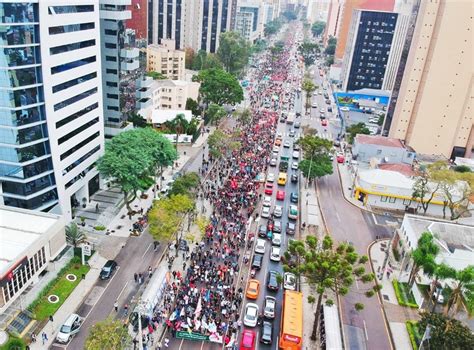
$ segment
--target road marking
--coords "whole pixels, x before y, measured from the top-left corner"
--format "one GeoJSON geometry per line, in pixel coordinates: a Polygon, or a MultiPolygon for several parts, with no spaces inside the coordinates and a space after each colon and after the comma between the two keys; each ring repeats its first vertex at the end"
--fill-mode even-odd
{"type": "Polygon", "coordinates": [[[338,221],[339,222],[341,222],[340,218],[336,210],[335,214],[338,221]]]}
{"type": "Polygon", "coordinates": [[[119,300],[120,298],[120,297],[124,291],[127,286],[129,282],[128,280],[123,287],[121,291],[117,297],[116,299],[119,300]]]}
{"type": "Polygon", "coordinates": [[[359,289],[359,286],[357,278],[356,277],[355,281],[357,289],[359,289]]]}
{"type": "Polygon", "coordinates": [[[146,254],[147,254],[153,243],[151,242],[148,246],[146,250],[143,254],[142,256],[142,260],[143,260],[146,254]]]}
{"type": "Polygon", "coordinates": [[[374,213],[371,213],[372,216],[375,224],[378,225],[379,225],[379,224],[374,213]]]}
{"type": "Polygon", "coordinates": [[[365,320],[363,320],[364,329],[366,340],[367,342],[368,340],[368,336],[366,324],[365,320]]]}
{"type": "Polygon", "coordinates": [[[201,350],[203,349],[205,343],[203,342],[205,341],[202,341],[201,350]]]}

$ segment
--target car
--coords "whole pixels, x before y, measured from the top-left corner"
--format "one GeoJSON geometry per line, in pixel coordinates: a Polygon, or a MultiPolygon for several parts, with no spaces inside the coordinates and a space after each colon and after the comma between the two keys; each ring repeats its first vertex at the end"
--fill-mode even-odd
{"type": "Polygon", "coordinates": [[[273,152],[278,154],[278,153],[280,149],[278,146],[274,146],[273,148],[273,152]]]}
{"type": "Polygon", "coordinates": [[[278,132],[277,134],[277,138],[280,139],[282,139],[283,135],[282,132],[278,132]]]}
{"type": "Polygon", "coordinates": [[[284,148],[289,148],[290,146],[290,141],[288,140],[286,140],[283,145],[284,148]]]}
{"type": "Polygon", "coordinates": [[[263,202],[262,205],[268,207],[272,206],[271,205],[272,200],[271,196],[264,196],[263,202]]]}
{"type": "Polygon", "coordinates": [[[264,238],[266,237],[266,233],[267,231],[266,226],[262,224],[262,225],[259,226],[258,231],[258,236],[260,237],[264,237],[264,238]]]}
{"type": "Polygon", "coordinates": [[[295,291],[296,289],[296,277],[293,273],[289,272],[285,272],[284,274],[283,281],[283,285],[284,289],[289,290],[295,291]]]}
{"type": "Polygon", "coordinates": [[[275,144],[276,146],[280,146],[281,144],[281,140],[280,139],[276,139],[275,144]]]}
{"type": "Polygon", "coordinates": [[[301,113],[299,112],[297,112],[295,113],[296,117],[301,117],[301,113]]]}
{"type": "Polygon", "coordinates": [[[324,119],[321,121],[321,125],[323,126],[327,126],[328,124],[328,123],[326,119],[324,119]]]}
{"type": "Polygon", "coordinates": [[[332,107],[328,107],[327,111],[330,112],[332,112],[332,110],[333,112],[332,107]]]}
{"type": "Polygon", "coordinates": [[[245,307],[244,317],[244,321],[243,322],[245,326],[251,327],[255,327],[257,324],[259,312],[259,308],[257,304],[253,303],[247,303],[245,307]]]}
{"type": "Polygon", "coordinates": [[[267,225],[267,232],[269,231],[273,231],[274,225],[274,221],[272,220],[268,220],[267,225]]]}
{"type": "Polygon", "coordinates": [[[69,342],[74,334],[78,333],[83,322],[83,318],[76,314],[71,314],[60,328],[59,332],[56,337],[57,342],[65,344],[69,342]]]}
{"type": "Polygon", "coordinates": [[[260,270],[263,262],[263,255],[258,254],[254,254],[252,261],[251,267],[256,270],[260,270]]]}
{"type": "Polygon", "coordinates": [[[277,233],[281,233],[282,228],[282,224],[281,221],[277,220],[274,221],[273,232],[277,233]]]}
{"type": "Polygon", "coordinates": [[[109,279],[113,274],[117,267],[117,263],[113,260],[108,260],[103,267],[101,271],[99,276],[101,280],[109,279]]]}
{"type": "Polygon", "coordinates": [[[277,165],[277,160],[276,158],[272,158],[270,161],[270,166],[274,167],[275,166],[277,165]]]}
{"type": "Polygon", "coordinates": [[[265,188],[264,193],[268,195],[272,195],[273,193],[273,184],[271,183],[267,183],[265,186],[265,188]]]}
{"type": "Polygon", "coordinates": [[[298,162],[292,162],[291,169],[294,170],[298,170],[298,162]]]}
{"type": "Polygon", "coordinates": [[[269,218],[270,216],[270,207],[262,207],[261,217],[265,218],[269,218]]]}
{"type": "Polygon", "coordinates": [[[276,302],[276,298],[272,296],[265,296],[264,303],[264,317],[269,319],[273,319],[275,318],[276,302]]]}
{"type": "Polygon", "coordinates": [[[299,151],[300,150],[300,146],[296,143],[294,143],[293,146],[293,150],[295,151],[299,151]]]}
{"type": "Polygon", "coordinates": [[[325,108],[323,106],[321,109],[320,107],[320,112],[323,113],[325,112],[325,108]]]}
{"type": "Polygon", "coordinates": [[[292,156],[293,159],[299,159],[299,151],[293,151],[292,156]]]}
{"type": "Polygon", "coordinates": [[[273,183],[275,180],[275,174],[273,173],[269,173],[267,177],[267,181],[273,183]]]}
{"type": "Polygon", "coordinates": [[[294,127],[294,128],[298,129],[296,128],[300,128],[301,124],[300,122],[295,122],[294,127]]]}
{"type": "Polygon", "coordinates": [[[296,205],[290,205],[290,207],[288,211],[288,218],[293,220],[297,220],[298,214],[298,209],[296,205]]]}
{"type": "Polygon", "coordinates": [[[242,332],[242,337],[239,350],[255,350],[255,346],[256,334],[254,331],[248,329],[244,329],[243,334],[242,332]]]}
{"type": "Polygon", "coordinates": [[[268,321],[264,321],[262,324],[262,330],[260,340],[261,343],[269,345],[272,344],[273,332],[273,325],[272,323],[268,321]]]}
{"type": "Polygon", "coordinates": [[[296,183],[298,182],[298,178],[297,174],[292,174],[291,177],[291,181],[292,183],[296,183]]]}
{"type": "Polygon", "coordinates": [[[255,253],[264,254],[265,252],[265,247],[266,243],[265,239],[264,239],[258,238],[260,239],[257,239],[255,247],[255,253]]]}
{"type": "Polygon", "coordinates": [[[281,234],[275,233],[274,232],[272,239],[272,245],[279,246],[281,245],[282,239],[282,238],[281,234]]]}
{"type": "Polygon", "coordinates": [[[341,107],[340,110],[343,111],[350,111],[350,108],[348,107],[341,107]]]}
{"type": "Polygon", "coordinates": [[[260,283],[258,280],[254,279],[250,279],[247,284],[246,295],[247,298],[250,299],[256,300],[258,297],[260,289],[260,283]]]}
{"type": "Polygon", "coordinates": [[[292,222],[288,222],[286,228],[286,234],[293,235],[295,234],[296,226],[296,224],[292,222]]]}
{"type": "Polygon", "coordinates": [[[283,210],[282,206],[276,205],[275,205],[273,213],[273,216],[278,217],[278,218],[282,216],[283,212],[283,210]]]}
{"type": "Polygon", "coordinates": [[[275,291],[278,291],[279,289],[279,285],[277,277],[278,275],[277,271],[271,270],[268,272],[267,283],[267,289],[275,291]]]}
{"type": "Polygon", "coordinates": [[[312,108],[317,108],[317,103],[312,103],[312,108]]]}
{"type": "Polygon", "coordinates": [[[345,159],[344,154],[339,152],[339,153],[336,154],[336,157],[337,163],[344,163],[345,161],[345,159]]]}
{"type": "Polygon", "coordinates": [[[273,246],[271,247],[270,256],[270,260],[277,262],[279,262],[281,259],[280,248],[275,246],[273,246]]]}
{"type": "Polygon", "coordinates": [[[331,103],[330,99],[326,99],[325,102],[327,105],[330,105],[331,103]]]}
{"type": "Polygon", "coordinates": [[[292,129],[289,133],[289,137],[294,137],[295,135],[295,130],[292,129]]]}
{"type": "Polygon", "coordinates": [[[285,196],[285,191],[278,190],[280,191],[277,191],[276,195],[276,199],[279,200],[284,200],[285,196]]]}
{"type": "Polygon", "coordinates": [[[290,201],[293,203],[297,203],[298,201],[298,199],[299,197],[297,192],[292,192],[290,195],[290,201]]]}
{"type": "Polygon", "coordinates": [[[332,162],[334,159],[334,155],[332,153],[328,153],[328,157],[332,162]]]}
{"type": "Polygon", "coordinates": [[[439,304],[444,304],[445,300],[445,299],[442,293],[443,291],[442,287],[441,286],[437,286],[435,291],[432,296],[433,301],[437,301],[435,302],[439,304]]]}

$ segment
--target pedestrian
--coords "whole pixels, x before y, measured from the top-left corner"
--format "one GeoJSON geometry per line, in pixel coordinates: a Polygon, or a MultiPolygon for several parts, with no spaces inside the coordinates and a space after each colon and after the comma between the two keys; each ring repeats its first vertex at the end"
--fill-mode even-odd
{"type": "Polygon", "coordinates": [[[99,211],[99,203],[97,203],[95,209],[97,214],[99,211]]]}
{"type": "Polygon", "coordinates": [[[134,273],[134,278],[136,284],[138,281],[138,274],[136,273],[134,273]]]}
{"type": "Polygon", "coordinates": [[[169,346],[169,340],[170,339],[166,338],[164,340],[164,345],[167,349],[169,346]]]}
{"type": "Polygon", "coordinates": [[[36,342],[36,334],[33,332],[31,335],[31,342],[34,343],[36,342]]]}
{"type": "Polygon", "coordinates": [[[118,312],[118,301],[116,300],[114,304],[115,313],[116,312],[118,312]]]}
{"type": "Polygon", "coordinates": [[[153,273],[152,270],[151,266],[148,267],[148,272],[149,278],[151,278],[153,273]]]}
{"type": "Polygon", "coordinates": [[[45,345],[45,344],[48,340],[47,334],[43,331],[42,334],[42,344],[45,345]]]}

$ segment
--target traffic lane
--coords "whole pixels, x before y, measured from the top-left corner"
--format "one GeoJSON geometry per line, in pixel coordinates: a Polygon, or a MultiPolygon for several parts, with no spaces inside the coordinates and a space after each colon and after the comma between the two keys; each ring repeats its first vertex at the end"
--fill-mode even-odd
{"type": "MultiPolygon", "coordinates": [[[[138,286],[134,281],[133,274],[141,272],[145,274],[149,266],[155,266],[159,258],[163,253],[165,246],[160,244],[156,252],[153,249],[153,239],[148,233],[148,228],[138,237],[130,237],[125,246],[120,252],[115,259],[120,268],[116,271],[114,276],[98,296],[94,297],[95,301],[92,307],[86,307],[83,302],[78,310],[78,314],[85,318],[82,329],[86,330],[99,321],[106,319],[109,315],[116,316],[113,310],[115,301],[119,299],[119,314],[122,315],[124,302],[130,304],[130,300],[125,300],[125,298],[136,293],[138,286]],[[133,260],[133,264],[128,263],[133,260]]],[[[73,339],[66,348],[73,349],[78,349],[83,348],[87,336],[87,332],[81,330],[73,339]]],[[[91,293],[98,292],[92,288],[91,293]]]]}

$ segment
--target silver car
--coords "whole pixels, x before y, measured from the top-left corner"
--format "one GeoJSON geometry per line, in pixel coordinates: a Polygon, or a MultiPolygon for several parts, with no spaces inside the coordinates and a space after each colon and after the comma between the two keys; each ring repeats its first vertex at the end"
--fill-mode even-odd
{"type": "Polygon", "coordinates": [[[276,298],[271,296],[267,296],[265,297],[264,306],[264,317],[271,319],[275,318],[276,302],[276,298]]]}
{"type": "Polygon", "coordinates": [[[274,216],[279,218],[282,217],[282,213],[283,209],[282,206],[276,205],[274,209],[273,214],[274,216]]]}

